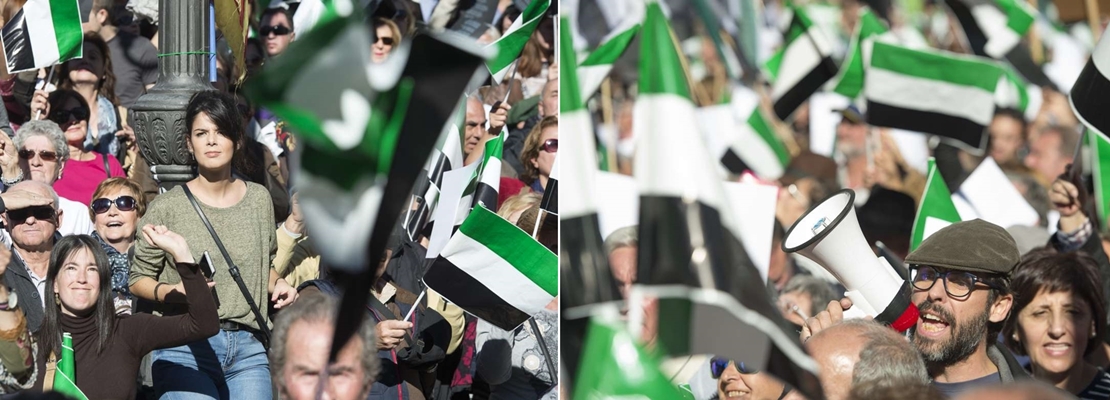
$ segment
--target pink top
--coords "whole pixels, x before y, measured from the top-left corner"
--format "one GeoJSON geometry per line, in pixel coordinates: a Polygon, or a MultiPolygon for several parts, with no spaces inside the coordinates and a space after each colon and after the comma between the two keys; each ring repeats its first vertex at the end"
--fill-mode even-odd
{"type": "MultiPolygon", "coordinates": [[[[95,159],[88,161],[76,161],[71,159],[66,162],[62,172],[62,177],[55,182],[53,186],[59,196],[88,205],[92,202],[92,196],[98,185],[109,177],[104,168],[103,155],[93,152],[95,159]]],[[[112,177],[126,177],[116,157],[109,157],[109,166],[112,177]]]]}

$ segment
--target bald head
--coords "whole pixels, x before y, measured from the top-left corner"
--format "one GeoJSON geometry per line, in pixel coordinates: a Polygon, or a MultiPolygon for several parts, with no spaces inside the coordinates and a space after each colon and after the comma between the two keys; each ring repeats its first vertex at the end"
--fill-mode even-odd
{"type": "Polygon", "coordinates": [[[54,210],[60,210],[59,197],[51,186],[43,182],[30,180],[24,180],[9,188],[7,192],[16,192],[21,191],[33,194],[37,196],[44,197],[53,198],[54,210]]]}
{"type": "Polygon", "coordinates": [[[854,386],[878,390],[888,386],[901,387],[928,384],[929,378],[919,353],[909,342],[894,331],[871,320],[849,319],[822,331],[810,338],[806,343],[807,349],[818,363],[822,387],[828,399],[845,399],[854,386]]]}
{"type": "Polygon", "coordinates": [[[865,341],[858,340],[859,328],[841,323],[821,331],[804,343],[808,351],[818,364],[820,381],[825,395],[828,399],[833,400],[845,399],[851,388],[853,370],[859,359],[859,354],[865,341]]]}

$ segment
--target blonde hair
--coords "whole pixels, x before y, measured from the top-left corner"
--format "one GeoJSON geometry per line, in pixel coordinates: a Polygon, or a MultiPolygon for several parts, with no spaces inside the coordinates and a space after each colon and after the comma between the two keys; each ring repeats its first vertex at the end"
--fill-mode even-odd
{"type": "Polygon", "coordinates": [[[399,27],[395,22],[389,19],[379,17],[375,19],[373,26],[374,26],[375,31],[382,26],[387,26],[393,34],[394,43],[393,43],[391,51],[401,44],[403,36],[399,27]]]}
{"type": "Polygon", "coordinates": [[[513,214],[539,205],[542,199],[541,195],[537,193],[529,191],[523,191],[508,198],[501,204],[497,214],[506,220],[511,221],[510,217],[513,214]]]}
{"type": "Polygon", "coordinates": [[[523,150],[521,154],[520,159],[523,169],[520,174],[521,180],[530,185],[534,181],[539,178],[539,170],[530,162],[539,157],[540,148],[542,145],[542,133],[546,128],[558,126],[558,116],[547,116],[534,126],[527,136],[523,145],[523,150]]]}

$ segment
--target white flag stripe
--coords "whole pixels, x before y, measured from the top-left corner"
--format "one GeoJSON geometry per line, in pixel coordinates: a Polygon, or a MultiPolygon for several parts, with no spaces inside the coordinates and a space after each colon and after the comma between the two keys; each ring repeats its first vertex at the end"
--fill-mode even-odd
{"type": "Polygon", "coordinates": [[[562,152],[573,155],[561,168],[567,168],[570,179],[560,182],[560,211],[562,218],[574,218],[596,213],[597,208],[593,199],[593,183],[597,168],[596,149],[592,147],[593,143],[593,133],[587,110],[579,110],[561,113],[560,118],[564,140],[562,152]]]}
{"type": "Polygon", "coordinates": [[[459,230],[442,251],[440,255],[484,285],[508,304],[529,315],[533,315],[543,310],[545,306],[553,300],[552,296],[505,260],[479,242],[459,230]]]}
{"type": "Polygon", "coordinates": [[[868,100],[893,106],[909,109],[936,112],[963,118],[985,126],[990,124],[994,111],[994,93],[974,87],[910,76],[878,68],[869,68],[865,94],[868,100]],[[908,88],[930,88],[927,90],[905,90],[908,88]]]}
{"type": "Polygon", "coordinates": [[[1091,59],[1102,76],[1109,80],[1110,80],[1110,40],[1106,40],[1110,34],[1110,30],[1107,30],[1102,36],[1092,53],[1091,59]]]}
{"type": "Polygon", "coordinates": [[[793,88],[812,71],[819,65],[824,56],[818,45],[821,35],[816,28],[810,28],[808,32],[800,36],[788,45],[783,56],[781,65],[772,90],[772,98],[776,99],[780,98],[788,91],[793,88]]]}
{"type": "Polygon", "coordinates": [[[604,80],[612,69],[613,65],[609,64],[604,65],[582,66],[577,67],[577,73],[579,81],[580,92],[583,101],[589,99],[600,87],[604,80]]]}
{"type": "Polygon", "coordinates": [[[701,135],[680,134],[689,131],[688,123],[698,120],[691,100],[672,94],[651,94],[641,96],[636,102],[633,114],[637,153],[634,168],[642,196],[671,196],[681,198],[695,198],[720,212],[722,221],[734,221],[726,204],[718,176],[707,172],[715,170],[718,160],[710,157],[701,135]],[[675,160],[675,156],[691,156],[687,161],[675,160]],[[675,162],[659,162],[667,159],[675,162]],[[657,133],[648,133],[649,129],[657,133]]]}
{"type": "Polygon", "coordinates": [[[28,1],[23,8],[28,33],[31,43],[35,64],[39,66],[55,64],[60,58],[60,51],[58,45],[49,1],[28,1]]]}
{"type": "Polygon", "coordinates": [[[993,58],[1003,58],[1007,52],[1020,42],[1021,37],[1008,27],[1008,17],[992,4],[981,4],[970,8],[971,13],[988,40],[984,47],[984,51],[993,58]]]}

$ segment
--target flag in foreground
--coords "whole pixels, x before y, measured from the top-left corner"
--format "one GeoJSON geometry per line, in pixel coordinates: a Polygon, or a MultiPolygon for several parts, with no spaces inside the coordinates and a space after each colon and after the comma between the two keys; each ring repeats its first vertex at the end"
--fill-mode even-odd
{"type": "Polygon", "coordinates": [[[8,72],[14,73],[47,67],[72,59],[82,57],[82,47],[83,33],[81,25],[81,17],[77,0],[28,0],[21,9],[6,22],[2,30],[2,41],[8,72]]]}
{"type": "Polygon", "coordinates": [[[546,13],[551,0],[532,0],[522,13],[513,23],[502,37],[488,46],[497,49],[496,57],[487,61],[487,67],[493,78],[494,84],[500,84],[509,68],[520,55],[524,47],[546,13]]]}
{"type": "Polygon", "coordinates": [[[1110,92],[1110,42],[1107,37],[1110,30],[1106,30],[1097,44],[1091,55],[1072,88],[1069,96],[1072,108],[1078,117],[1087,127],[1104,136],[1110,134],[1110,113],[1105,112],[1110,106],[1110,98],[1105,95],[1110,92]]]}
{"type": "MultiPolygon", "coordinates": [[[[580,87],[580,94],[583,101],[591,97],[599,88],[613,67],[614,63],[620,58],[639,31],[643,15],[633,15],[627,17],[620,26],[604,38],[599,46],[585,57],[578,65],[578,75],[580,87]]],[[[575,65],[573,64],[561,64],[565,61],[560,61],[560,65],[575,65]]],[[[572,56],[571,61],[576,61],[572,56]]],[[[570,50],[573,55],[573,49],[570,50]]]]}
{"type": "Polygon", "coordinates": [[[1092,132],[1088,132],[1087,137],[1089,141],[1089,148],[1091,152],[1091,167],[1094,186],[1093,190],[1099,222],[1096,226],[1107,226],[1110,213],[1110,139],[1103,135],[1092,132]]]}
{"type": "Polygon", "coordinates": [[[925,187],[915,219],[911,235],[910,252],[916,250],[920,243],[937,231],[947,226],[962,220],[951,198],[951,194],[943,178],[939,173],[934,158],[930,157],[928,161],[928,173],[925,187]]]}
{"type": "Polygon", "coordinates": [[[53,391],[63,394],[75,399],[82,400],[88,400],[88,398],[77,386],[75,382],[75,358],[71,335],[67,332],[63,334],[62,353],[60,358],[57,362],[57,368],[54,375],[53,387],[53,391]]]}
{"type": "MultiPolygon", "coordinates": [[[[659,360],[639,346],[614,315],[600,315],[592,318],[588,328],[582,361],[574,390],[574,399],[680,399],[684,397],[660,369],[659,360]]],[[[616,314],[615,310],[607,314],[616,314]]]]}
{"type": "Polygon", "coordinates": [[[426,285],[466,311],[504,330],[512,330],[540,311],[554,299],[558,292],[558,257],[528,234],[509,222],[483,207],[475,207],[423,277],[426,285]]]}

